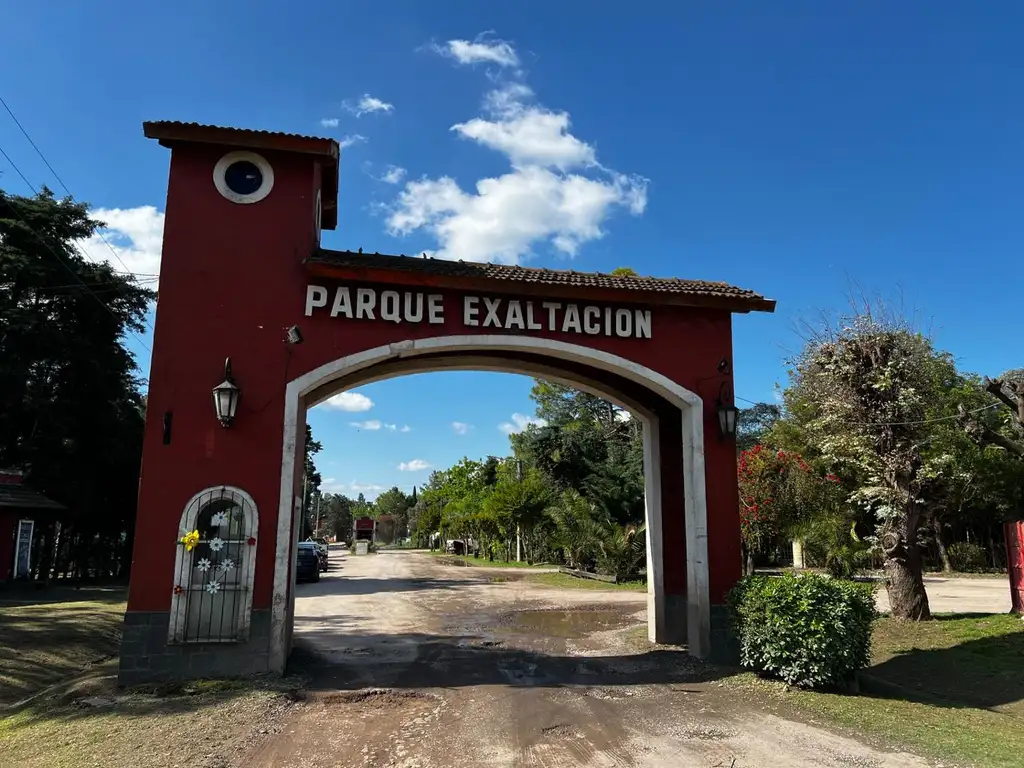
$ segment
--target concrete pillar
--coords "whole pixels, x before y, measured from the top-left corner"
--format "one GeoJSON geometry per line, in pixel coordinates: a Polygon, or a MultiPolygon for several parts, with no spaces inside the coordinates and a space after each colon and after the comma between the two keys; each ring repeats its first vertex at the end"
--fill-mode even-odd
{"type": "Polygon", "coordinates": [[[645,498],[647,569],[648,640],[653,643],[666,643],[668,634],[666,626],[664,580],[661,477],[660,470],[660,452],[658,419],[643,419],[645,498]]]}
{"type": "Polygon", "coordinates": [[[805,569],[803,542],[795,539],[792,542],[793,569],[805,569]]]}

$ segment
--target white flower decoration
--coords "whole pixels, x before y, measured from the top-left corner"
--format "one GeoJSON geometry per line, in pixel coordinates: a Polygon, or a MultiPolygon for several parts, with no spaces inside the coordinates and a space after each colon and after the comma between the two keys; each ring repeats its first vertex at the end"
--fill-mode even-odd
{"type": "Polygon", "coordinates": [[[227,524],[228,520],[228,516],[226,512],[221,511],[214,514],[211,519],[211,525],[215,527],[219,527],[227,524]]]}
{"type": "Polygon", "coordinates": [[[198,570],[202,572],[206,572],[210,569],[212,564],[210,560],[206,558],[203,558],[198,561],[197,566],[198,570]]]}
{"type": "Polygon", "coordinates": [[[209,594],[213,595],[218,593],[221,589],[221,585],[219,581],[213,580],[207,583],[204,588],[209,594]]]}
{"type": "Polygon", "coordinates": [[[212,552],[217,552],[224,548],[225,543],[220,537],[216,537],[209,541],[209,546],[212,552]]]}
{"type": "Polygon", "coordinates": [[[235,565],[232,559],[229,558],[218,564],[219,569],[225,573],[233,569],[234,569],[235,565]]]}

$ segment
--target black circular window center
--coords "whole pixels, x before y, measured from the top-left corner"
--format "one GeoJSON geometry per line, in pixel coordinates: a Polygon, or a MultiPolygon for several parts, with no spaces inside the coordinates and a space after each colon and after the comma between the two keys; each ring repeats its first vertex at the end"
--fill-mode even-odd
{"type": "Polygon", "coordinates": [[[263,173],[255,163],[245,160],[239,160],[229,165],[225,173],[225,182],[228,188],[236,194],[246,196],[257,192],[263,184],[263,173]]]}

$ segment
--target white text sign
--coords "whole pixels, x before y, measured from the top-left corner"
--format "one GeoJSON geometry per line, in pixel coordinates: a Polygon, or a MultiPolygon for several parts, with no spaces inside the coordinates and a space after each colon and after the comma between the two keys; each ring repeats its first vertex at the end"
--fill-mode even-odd
{"type": "MultiPolygon", "coordinates": [[[[604,307],[594,305],[551,301],[497,298],[466,294],[459,302],[458,317],[464,327],[527,331],[541,331],[635,338],[651,338],[651,310],[604,307]]],[[[331,317],[361,320],[380,320],[396,323],[413,323],[444,324],[446,320],[445,297],[440,294],[411,291],[379,290],[371,288],[328,287],[308,284],[305,303],[305,316],[312,316],[317,309],[328,312],[331,317]]]]}

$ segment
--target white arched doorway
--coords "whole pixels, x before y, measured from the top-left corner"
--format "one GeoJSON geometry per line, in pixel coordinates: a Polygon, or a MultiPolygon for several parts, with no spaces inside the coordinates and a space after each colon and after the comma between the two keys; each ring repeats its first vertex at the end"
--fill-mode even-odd
{"type": "Polygon", "coordinates": [[[574,344],[526,336],[468,335],[409,340],[373,348],[329,362],[287,383],[285,403],[280,498],[272,600],[270,669],[283,670],[288,656],[294,594],[290,564],[294,552],[299,508],[294,497],[294,479],[305,409],[338,392],[383,379],[420,372],[447,370],[488,370],[541,376],[594,393],[632,411],[643,422],[648,570],[648,634],[652,641],[665,637],[667,619],[662,567],[660,454],[656,416],[628,398],[558,369],[562,361],[610,373],[655,393],[680,410],[681,418],[686,544],[686,612],[687,642],[691,654],[704,658],[710,654],[710,613],[702,398],[659,373],[618,355],[574,344]],[[546,364],[529,363],[488,355],[518,353],[546,359],[546,364]],[[437,355],[452,355],[448,360],[437,355]]]}

